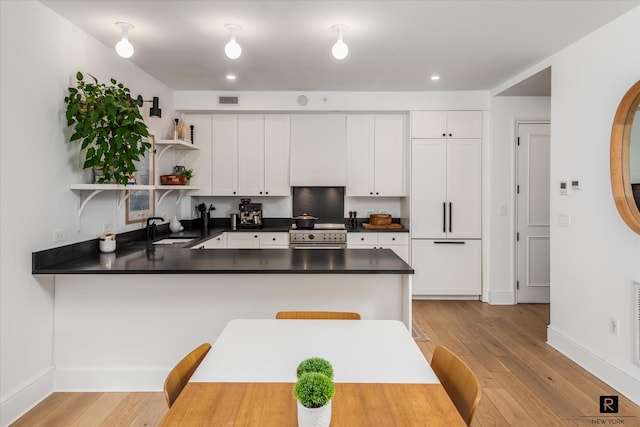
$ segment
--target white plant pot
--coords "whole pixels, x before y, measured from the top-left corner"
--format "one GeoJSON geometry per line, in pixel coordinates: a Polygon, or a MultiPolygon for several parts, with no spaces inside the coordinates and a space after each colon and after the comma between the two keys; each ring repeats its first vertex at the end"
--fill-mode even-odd
{"type": "Polygon", "coordinates": [[[325,406],[318,408],[306,408],[298,401],[297,403],[298,407],[297,411],[298,419],[298,427],[329,427],[331,420],[331,399],[325,406]]]}

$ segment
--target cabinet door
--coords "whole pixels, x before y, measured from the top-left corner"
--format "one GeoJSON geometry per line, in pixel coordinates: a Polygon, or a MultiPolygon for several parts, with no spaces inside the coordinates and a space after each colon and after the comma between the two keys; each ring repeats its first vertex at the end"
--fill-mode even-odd
{"type": "Polygon", "coordinates": [[[446,136],[447,128],[447,112],[443,111],[413,111],[411,114],[411,138],[442,138],[446,136]]]}
{"type": "Polygon", "coordinates": [[[375,140],[374,171],[374,194],[381,196],[405,196],[405,169],[404,165],[405,157],[405,145],[404,130],[405,126],[404,115],[400,114],[377,114],[375,118],[374,136],[375,140]]]}
{"type": "Polygon", "coordinates": [[[448,139],[447,145],[447,238],[481,238],[481,139],[448,139]]]}
{"type": "Polygon", "coordinates": [[[447,240],[414,240],[412,241],[411,256],[411,264],[415,271],[412,281],[413,295],[433,295],[444,296],[471,295],[476,296],[481,294],[481,240],[463,240],[459,241],[447,240]]]}
{"type": "Polygon", "coordinates": [[[346,118],[347,162],[347,175],[346,196],[369,196],[374,194],[374,183],[375,151],[374,147],[375,141],[374,137],[375,127],[375,123],[374,116],[369,114],[348,114],[346,118]]]}
{"type": "Polygon", "coordinates": [[[264,194],[264,116],[255,114],[240,114],[238,117],[238,126],[237,130],[238,144],[238,194],[242,196],[258,196],[264,194]]]}
{"type": "Polygon", "coordinates": [[[413,139],[412,144],[412,153],[411,157],[412,167],[411,204],[411,218],[412,238],[444,238],[446,234],[446,211],[446,174],[447,160],[446,139],[413,139]]]}
{"type": "Polygon", "coordinates": [[[286,114],[271,114],[265,115],[264,152],[264,185],[265,195],[276,196],[290,196],[290,183],[289,179],[290,171],[289,165],[290,145],[290,115],[286,114]]]}
{"type": "Polygon", "coordinates": [[[236,232],[234,233],[227,233],[227,248],[232,249],[244,249],[259,248],[259,232],[236,232]]]}
{"type": "Polygon", "coordinates": [[[360,248],[366,247],[367,248],[372,248],[377,247],[378,243],[378,233],[372,232],[356,232],[352,233],[347,233],[347,247],[360,248]]]}
{"type": "Polygon", "coordinates": [[[346,186],[346,118],[345,114],[335,113],[324,113],[320,114],[291,114],[291,186],[346,186]]]}
{"type": "Polygon", "coordinates": [[[259,248],[275,249],[280,248],[284,249],[288,248],[289,242],[289,232],[260,232],[259,235],[259,248]]]}
{"type": "Polygon", "coordinates": [[[212,142],[212,194],[221,196],[238,194],[238,172],[237,167],[238,163],[237,114],[217,114],[212,116],[213,125],[212,142]]]}
{"type": "Polygon", "coordinates": [[[478,111],[452,111],[447,113],[447,137],[454,138],[482,138],[482,112],[478,111]]]}
{"type": "Polygon", "coordinates": [[[201,149],[195,155],[190,157],[191,162],[190,166],[194,171],[194,176],[191,180],[191,185],[199,187],[199,190],[193,192],[192,195],[202,195],[209,196],[213,194],[212,189],[212,115],[188,115],[185,119],[186,124],[194,126],[194,144],[201,149]]]}
{"type": "Polygon", "coordinates": [[[202,244],[193,248],[212,249],[222,249],[226,248],[226,244],[227,240],[226,237],[227,233],[223,233],[206,241],[202,244]]]}

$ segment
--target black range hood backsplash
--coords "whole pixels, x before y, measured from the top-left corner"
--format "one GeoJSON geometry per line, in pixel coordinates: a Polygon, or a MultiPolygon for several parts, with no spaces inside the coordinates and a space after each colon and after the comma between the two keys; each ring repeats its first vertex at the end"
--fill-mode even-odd
{"type": "Polygon", "coordinates": [[[318,217],[317,223],[344,223],[344,203],[345,187],[294,187],[293,188],[292,211],[293,217],[307,213],[308,214],[318,217]]]}

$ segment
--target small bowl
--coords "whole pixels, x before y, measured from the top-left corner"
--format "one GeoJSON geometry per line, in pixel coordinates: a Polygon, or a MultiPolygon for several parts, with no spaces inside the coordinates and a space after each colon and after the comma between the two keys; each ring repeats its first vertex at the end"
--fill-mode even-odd
{"type": "Polygon", "coordinates": [[[110,253],[116,251],[116,235],[108,233],[110,234],[104,234],[100,236],[99,241],[99,245],[101,253],[110,253]]]}

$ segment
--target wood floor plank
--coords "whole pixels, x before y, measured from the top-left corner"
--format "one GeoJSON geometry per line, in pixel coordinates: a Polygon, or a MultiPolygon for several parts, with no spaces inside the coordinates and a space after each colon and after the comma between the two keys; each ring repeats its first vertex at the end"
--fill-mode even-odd
{"type": "MultiPolygon", "coordinates": [[[[538,427],[583,427],[597,425],[617,425],[640,427],[640,407],[629,400],[547,344],[546,337],[550,313],[548,304],[522,304],[511,306],[493,306],[476,301],[417,301],[413,301],[413,318],[431,340],[416,343],[428,361],[437,345],[446,345],[468,363],[481,384],[483,394],[471,427],[511,427],[531,426],[538,427]],[[603,395],[619,396],[620,411],[617,417],[603,417],[599,412],[599,398],[603,395]]],[[[148,393],[53,393],[12,425],[18,427],[66,427],[74,425],[85,427],[144,427],[157,426],[168,409],[162,392],[148,393]]]]}

